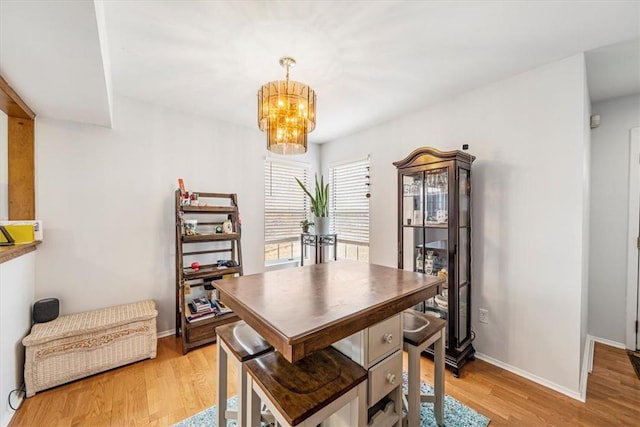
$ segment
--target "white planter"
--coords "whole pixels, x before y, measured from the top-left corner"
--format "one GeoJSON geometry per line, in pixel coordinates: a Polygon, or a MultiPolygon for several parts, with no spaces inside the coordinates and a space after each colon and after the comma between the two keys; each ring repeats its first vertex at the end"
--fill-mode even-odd
{"type": "Polygon", "coordinates": [[[315,234],[318,235],[325,235],[330,233],[330,218],[328,217],[316,217],[314,220],[315,230],[315,234]]]}

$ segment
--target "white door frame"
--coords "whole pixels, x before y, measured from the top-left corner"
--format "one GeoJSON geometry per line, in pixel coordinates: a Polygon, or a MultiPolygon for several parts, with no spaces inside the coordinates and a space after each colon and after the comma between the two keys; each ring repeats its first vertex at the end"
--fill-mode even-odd
{"type": "Polygon", "coordinates": [[[638,336],[635,329],[635,323],[638,318],[640,301],[640,296],[638,290],[638,237],[640,237],[640,223],[639,219],[640,205],[640,127],[635,127],[630,130],[629,190],[628,235],[627,287],[626,328],[626,348],[635,351],[640,346],[640,342],[637,342],[638,336]]]}

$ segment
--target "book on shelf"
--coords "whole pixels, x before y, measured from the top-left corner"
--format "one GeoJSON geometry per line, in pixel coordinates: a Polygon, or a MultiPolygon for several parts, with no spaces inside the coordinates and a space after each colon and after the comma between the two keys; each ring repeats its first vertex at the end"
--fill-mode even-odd
{"type": "Polygon", "coordinates": [[[187,305],[189,310],[188,314],[195,317],[196,316],[209,314],[213,312],[217,312],[217,308],[212,306],[205,310],[198,310],[194,307],[192,303],[188,303],[187,305]]]}
{"type": "Polygon", "coordinates": [[[219,314],[215,312],[211,312],[211,313],[193,317],[189,316],[185,317],[188,323],[193,323],[215,317],[219,314]]]}
{"type": "Polygon", "coordinates": [[[210,300],[206,297],[198,297],[200,298],[196,298],[191,301],[191,305],[195,310],[195,311],[199,313],[202,312],[208,312],[212,310],[213,306],[210,300]]]}
{"type": "Polygon", "coordinates": [[[220,314],[224,314],[232,312],[232,310],[221,301],[219,300],[215,300],[211,303],[215,304],[216,307],[219,313],[220,314]]]}
{"type": "MultiPolygon", "coordinates": [[[[197,304],[195,300],[185,304],[185,316],[186,320],[190,323],[200,320],[202,320],[216,316],[219,313],[217,308],[209,302],[204,308],[198,308],[197,304]]],[[[200,304],[202,303],[202,299],[198,298],[200,304]]]]}

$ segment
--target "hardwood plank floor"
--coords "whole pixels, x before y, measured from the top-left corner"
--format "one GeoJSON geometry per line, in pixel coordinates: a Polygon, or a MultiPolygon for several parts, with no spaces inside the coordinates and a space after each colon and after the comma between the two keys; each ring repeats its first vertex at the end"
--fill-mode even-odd
{"type": "MultiPolygon", "coordinates": [[[[169,426],[214,404],[216,395],[216,345],[211,345],[189,352],[185,357],[181,354],[179,340],[171,336],[158,340],[158,358],[147,360],[38,393],[25,401],[10,423],[11,427],[76,426],[169,426]]],[[[640,426],[640,381],[636,376],[624,350],[596,344],[593,373],[589,376],[586,405],[480,360],[467,364],[457,379],[446,371],[446,393],[490,418],[492,427],[507,426],[640,426]]],[[[423,379],[432,384],[433,364],[424,357],[421,362],[423,379]]],[[[236,394],[235,384],[229,386],[229,395],[236,394]]],[[[236,372],[230,367],[229,378],[235,378],[236,372]]]]}

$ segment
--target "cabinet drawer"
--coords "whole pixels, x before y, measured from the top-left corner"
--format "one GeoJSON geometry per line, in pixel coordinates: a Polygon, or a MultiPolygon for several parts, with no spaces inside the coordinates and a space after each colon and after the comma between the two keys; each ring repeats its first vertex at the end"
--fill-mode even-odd
{"type": "Polygon", "coordinates": [[[369,370],[368,391],[368,406],[373,405],[395,388],[402,385],[402,351],[397,351],[385,359],[369,370]]]}
{"type": "Polygon", "coordinates": [[[189,326],[187,329],[187,342],[191,343],[199,341],[206,339],[210,339],[215,338],[216,334],[215,333],[215,329],[213,325],[203,325],[201,326],[195,326],[197,327],[189,326]]]}
{"type": "Polygon", "coordinates": [[[401,348],[402,333],[401,326],[401,318],[399,314],[391,317],[370,327],[368,333],[368,361],[367,365],[370,366],[387,355],[401,348]]]}

